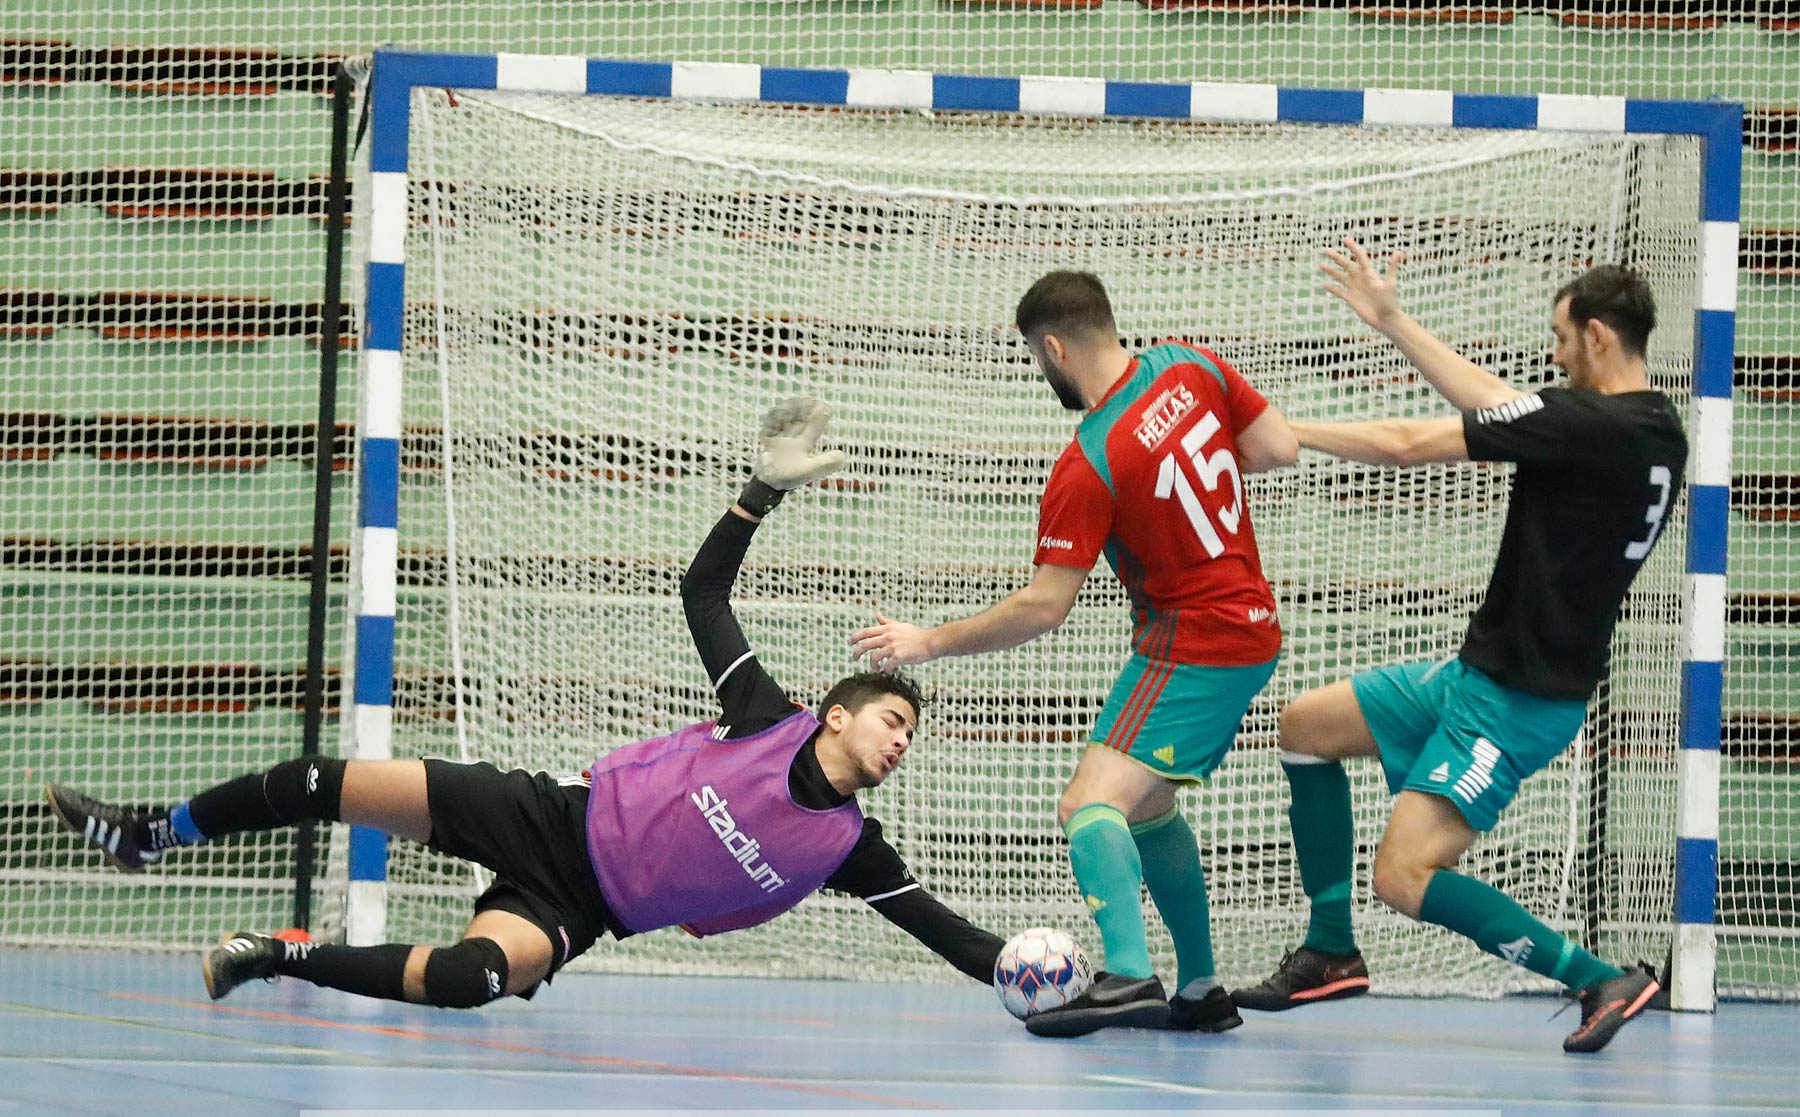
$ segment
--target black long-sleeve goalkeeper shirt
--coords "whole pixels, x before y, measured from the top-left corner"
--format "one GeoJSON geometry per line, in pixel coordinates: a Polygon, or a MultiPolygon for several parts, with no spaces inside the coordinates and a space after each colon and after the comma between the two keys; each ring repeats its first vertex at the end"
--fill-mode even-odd
{"type": "MultiPolygon", "coordinates": [[[[761,732],[793,713],[796,705],[756,659],[729,604],[730,593],[757,525],[728,511],[707,537],[682,580],[681,592],[689,630],[721,705],[721,738],[732,739],[761,732]]],[[[972,978],[989,984],[1002,940],[948,908],[917,882],[896,850],[883,837],[880,822],[866,815],[861,836],[845,860],[824,886],[859,897],[886,918],[972,978]]],[[[847,801],[827,780],[816,756],[816,735],[797,754],[789,770],[789,788],[795,802],[810,809],[828,809],[847,801]]]]}

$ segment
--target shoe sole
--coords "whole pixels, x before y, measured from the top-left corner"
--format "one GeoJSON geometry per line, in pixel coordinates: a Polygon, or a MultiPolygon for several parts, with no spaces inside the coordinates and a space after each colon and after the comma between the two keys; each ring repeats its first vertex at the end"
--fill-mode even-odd
{"type": "Polygon", "coordinates": [[[1253,1002],[1247,999],[1239,999],[1244,994],[1234,994],[1232,999],[1237,1008],[1268,1012],[1280,1012],[1319,1002],[1345,999],[1369,993],[1371,983],[1369,977],[1355,977],[1340,980],[1278,1000],[1272,999],[1253,1002]]]}
{"type": "MultiPolygon", "coordinates": [[[[230,992],[230,989],[216,990],[214,973],[212,961],[214,952],[219,948],[213,947],[203,951],[201,955],[201,966],[204,983],[210,999],[215,1001],[221,999],[230,992]]],[[[230,941],[233,935],[225,934],[220,939],[218,945],[222,947],[225,943],[230,941]]]]}
{"type": "Polygon", "coordinates": [[[62,809],[55,796],[51,785],[46,784],[44,790],[46,799],[55,815],[69,831],[82,838],[85,845],[101,853],[104,858],[118,870],[127,873],[142,873],[143,865],[133,866],[123,861],[102,846],[89,840],[84,827],[75,823],[62,809]]]}
{"type": "Polygon", "coordinates": [[[1177,1023],[1173,1017],[1164,1025],[1166,1030],[1185,1032],[1201,1032],[1211,1034],[1223,1033],[1241,1026],[1244,1022],[1241,1016],[1235,1015],[1223,1020],[1185,1024],[1177,1023]]]}
{"type": "Polygon", "coordinates": [[[1051,1038],[1072,1038],[1110,1027],[1160,1029],[1168,1022],[1169,1006],[1160,1000],[1153,1002],[1143,1002],[1084,1011],[1078,1015],[1058,1012],[1032,1017],[1027,1022],[1027,1029],[1031,1034],[1051,1038]]]}
{"type": "Polygon", "coordinates": [[[211,961],[211,948],[202,952],[201,961],[203,980],[210,999],[215,1001],[221,998],[221,994],[215,991],[214,976],[211,961]]]}
{"type": "MultiPolygon", "coordinates": [[[[1621,1010],[1618,1020],[1593,1046],[1571,1045],[1570,1040],[1565,1040],[1563,1049],[1567,1053],[1593,1053],[1604,1049],[1625,1023],[1640,1015],[1644,1008],[1661,990],[1661,984],[1653,980],[1632,1002],[1621,1010]]],[[[1587,1038],[1591,1038],[1594,1033],[1589,1033],[1587,1038]]]]}

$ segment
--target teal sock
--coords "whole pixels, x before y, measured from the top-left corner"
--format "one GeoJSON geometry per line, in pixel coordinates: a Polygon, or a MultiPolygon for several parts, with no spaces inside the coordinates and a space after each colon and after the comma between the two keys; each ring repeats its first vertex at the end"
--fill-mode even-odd
{"type": "Polygon", "coordinates": [[[1578,990],[1599,981],[1619,977],[1623,971],[1604,962],[1528,913],[1514,900],[1489,885],[1446,869],[1432,875],[1422,900],[1420,919],[1446,928],[1474,941],[1483,951],[1578,990]]]}
{"type": "Polygon", "coordinates": [[[1294,764],[1284,760],[1281,764],[1291,789],[1291,804],[1288,812],[1303,889],[1310,902],[1310,918],[1304,946],[1329,954],[1348,954],[1357,952],[1351,917],[1351,885],[1354,851],[1354,827],[1348,778],[1341,764],[1333,761],[1294,764]]]}
{"type": "Polygon", "coordinates": [[[1152,976],[1140,897],[1142,865],[1125,817],[1117,808],[1103,804],[1090,804],[1077,811],[1063,827],[1070,843],[1071,866],[1086,903],[1102,935],[1107,972],[1140,979],[1152,976]]]}
{"type": "Polygon", "coordinates": [[[1215,968],[1210,936],[1210,922],[1205,879],[1194,834],[1178,808],[1158,818],[1131,824],[1130,830],[1140,856],[1144,881],[1173,939],[1178,959],[1177,989],[1185,990],[1198,979],[1212,979],[1215,968]]]}

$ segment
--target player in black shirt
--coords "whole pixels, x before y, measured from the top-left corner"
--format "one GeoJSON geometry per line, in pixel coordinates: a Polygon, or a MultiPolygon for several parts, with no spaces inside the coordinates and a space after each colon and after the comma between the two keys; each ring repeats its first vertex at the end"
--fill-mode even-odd
{"type": "Polygon", "coordinates": [[[1302,446],[1359,462],[1400,466],[1473,460],[1517,463],[1503,537],[1485,598],[1458,654],[1442,661],[1384,666],[1303,694],[1282,712],[1280,738],[1297,859],[1312,912],[1307,937],[1263,984],[1233,993],[1238,1007],[1275,1011],[1366,992],[1370,982],[1349,919],[1354,836],[1348,782],[1339,761],[1350,756],[1379,756],[1396,802],[1373,865],[1373,891],[1390,908],[1469,937],[1483,950],[1565,984],[1582,1004],[1582,1025],[1563,1042],[1566,1051],[1598,1051],[1659,989],[1647,966],[1622,972],[1556,932],[1498,890],[1452,870],[1479,833],[1491,829],[1523,780],[1558,756],[1579,733],[1592,692],[1607,670],[1608,648],[1621,603],[1679,495],[1688,446],[1675,408],[1648,380],[1644,356],[1656,310],[1643,279],[1622,266],[1597,266],[1559,290],[1552,301],[1553,362],[1567,373],[1568,385],[1525,394],[1461,357],[1399,309],[1396,293],[1397,254],[1381,269],[1348,237],[1343,251],[1327,251],[1327,289],[1393,342],[1462,415],[1444,419],[1291,424],[1302,446]]]}

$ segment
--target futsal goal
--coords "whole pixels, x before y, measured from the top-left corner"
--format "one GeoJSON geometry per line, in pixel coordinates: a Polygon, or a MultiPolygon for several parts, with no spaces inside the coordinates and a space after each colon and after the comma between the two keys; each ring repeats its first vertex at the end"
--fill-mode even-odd
{"type": "MultiPolygon", "coordinates": [[[[851,667],[846,637],[877,611],[925,624],[985,607],[1028,578],[1039,493],[1072,429],[1008,323],[1018,295],[1050,269],[1091,269],[1106,282],[1129,346],[1179,336],[1213,347],[1291,417],[1318,420],[1449,413],[1397,355],[1318,288],[1318,257],[1347,233],[1377,252],[1403,251],[1406,308],[1461,351],[1521,388],[1548,384],[1550,294],[1592,263],[1627,261],[1649,278],[1661,307],[1650,375],[1689,415],[1694,482],[1630,596],[1615,639],[1613,676],[1583,734],[1471,852],[1467,868],[1613,960],[1675,956],[1678,1005],[1710,1008],[1737,153],[1736,106],[942,75],[381,52],[373,65],[369,138],[355,183],[362,294],[353,704],[344,717],[348,756],[439,755],[573,774],[605,751],[714,714],[676,595],[683,566],[743,481],[760,411],[786,395],[813,393],[836,409],[831,442],[852,452],[841,475],[790,500],[760,529],[737,587],[736,608],[762,661],[798,700],[812,702],[851,667]]],[[[1281,666],[1215,778],[1183,798],[1207,867],[1220,972],[1229,983],[1261,976],[1300,935],[1304,914],[1274,742],[1275,714],[1295,693],[1376,664],[1451,655],[1485,586],[1507,504],[1509,470],[1480,464],[1380,470],[1304,455],[1298,467],[1248,479],[1246,499],[1288,636],[1281,666]]],[[[1054,924],[1098,945],[1069,875],[1053,806],[1127,648],[1128,606],[1113,577],[1098,570],[1062,629],[1014,651],[920,668],[932,699],[903,772],[863,800],[927,888],[996,933],[1054,924]]],[[[856,901],[821,894],[769,926],[699,943],[674,930],[598,946],[585,964],[643,971],[945,978],[952,972],[856,901]]],[[[1365,885],[1388,799],[1375,764],[1350,765],[1358,817],[1357,931],[1383,991],[1498,995],[1544,982],[1379,906],[1365,885]]],[[[459,928],[478,882],[467,866],[363,833],[336,844],[352,941],[427,939],[459,928]]]]}

